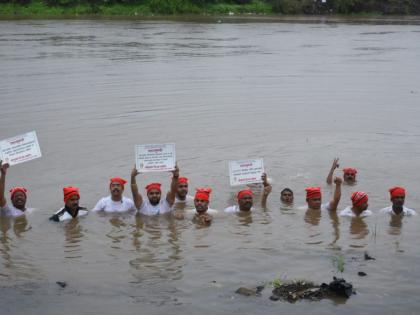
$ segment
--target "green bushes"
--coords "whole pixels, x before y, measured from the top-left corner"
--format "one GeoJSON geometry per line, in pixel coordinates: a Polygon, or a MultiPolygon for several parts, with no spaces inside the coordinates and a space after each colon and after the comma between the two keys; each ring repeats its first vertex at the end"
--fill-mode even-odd
{"type": "Polygon", "coordinates": [[[308,14],[312,15],[323,14],[356,14],[373,13],[377,14],[420,15],[420,0],[327,0],[323,2],[319,0],[0,0],[0,15],[19,15],[38,14],[43,11],[47,14],[94,14],[117,15],[141,15],[160,14],[164,15],[185,14],[227,14],[232,12],[236,14],[245,14],[249,13],[262,14],[278,13],[285,14],[308,14]]]}

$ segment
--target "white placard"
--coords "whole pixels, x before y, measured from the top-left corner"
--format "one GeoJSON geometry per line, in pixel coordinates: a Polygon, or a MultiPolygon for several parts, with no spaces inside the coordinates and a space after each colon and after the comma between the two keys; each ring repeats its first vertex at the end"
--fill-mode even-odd
{"type": "Polygon", "coordinates": [[[175,169],[176,158],[175,149],[175,144],[172,143],[168,144],[153,144],[135,145],[135,154],[136,166],[137,170],[141,173],[147,172],[164,171],[171,171],[175,169]]]}
{"type": "Polygon", "coordinates": [[[0,157],[3,163],[7,163],[12,166],[18,164],[42,157],[36,133],[37,132],[33,131],[18,136],[0,141],[0,157]]]}
{"type": "Polygon", "coordinates": [[[264,170],[263,159],[251,159],[249,160],[230,161],[229,164],[230,186],[235,186],[248,184],[255,183],[262,183],[261,177],[264,170]]]}

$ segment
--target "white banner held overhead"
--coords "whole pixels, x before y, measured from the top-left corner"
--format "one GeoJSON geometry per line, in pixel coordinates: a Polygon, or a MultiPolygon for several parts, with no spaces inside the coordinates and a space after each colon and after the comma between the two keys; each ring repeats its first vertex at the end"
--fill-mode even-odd
{"type": "Polygon", "coordinates": [[[7,163],[12,166],[18,164],[32,160],[38,158],[42,157],[36,133],[37,132],[33,131],[24,134],[0,141],[0,158],[2,159],[3,163],[7,163]]]}
{"type": "Polygon", "coordinates": [[[164,171],[171,171],[175,169],[176,157],[175,148],[175,144],[171,143],[167,144],[153,144],[135,145],[135,154],[136,166],[137,170],[141,173],[147,172],[164,171]]]}
{"type": "Polygon", "coordinates": [[[261,177],[264,171],[263,159],[252,159],[248,160],[230,161],[229,166],[230,186],[235,186],[248,184],[255,183],[262,183],[261,177]]]}

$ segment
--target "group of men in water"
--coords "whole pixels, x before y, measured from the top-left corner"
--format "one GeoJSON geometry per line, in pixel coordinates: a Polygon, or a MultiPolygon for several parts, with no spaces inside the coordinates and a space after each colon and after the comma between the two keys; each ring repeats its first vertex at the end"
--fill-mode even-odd
{"type": "MultiPolygon", "coordinates": [[[[193,220],[198,223],[209,224],[212,220],[212,215],[218,211],[209,208],[211,188],[197,188],[194,198],[188,194],[189,183],[188,178],[179,176],[179,169],[176,165],[172,175],[169,193],[162,199],[161,183],[151,183],[146,186],[146,199],[142,196],[137,185],[136,178],[139,174],[136,168],[132,169],[130,183],[133,200],[122,195],[127,182],[122,178],[118,177],[111,178],[109,185],[110,195],[99,200],[92,211],[102,211],[114,213],[131,211],[138,212],[144,215],[151,216],[168,213],[172,213],[176,219],[183,219],[187,215],[186,204],[192,204],[193,220]]],[[[343,179],[339,177],[333,178],[334,172],[339,166],[338,158],[334,160],[326,181],[330,184],[334,183],[335,187],[332,199],[326,203],[322,203],[321,187],[306,187],[306,209],[313,211],[336,211],[341,197],[341,186],[343,182],[350,185],[355,185],[357,170],[353,168],[343,168],[343,179]]],[[[31,211],[26,207],[27,195],[27,189],[23,187],[13,187],[10,191],[11,204],[7,203],[5,195],[6,177],[9,165],[0,162],[0,215],[4,216],[17,217],[31,211]]],[[[49,218],[50,220],[60,222],[87,215],[89,210],[79,205],[80,192],[77,187],[63,187],[64,206],[49,218]]],[[[379,211],[397,216],[407,216],[416,215],[415,211],[404,206],[406,191],[401,187],[394,187],[389,190],[392,205],[379,211]]],[[[352,205],[339,212],[340,216],[361,217],[372,215],[372,213],[368,208],[368,195],[361,191],[356,191],[351,196],[352,205]]],[[[223,212],[230,213],[248,213],[253,210],[254,194],[250,188],[237,192],[237,204],[226,208],[223,212]]],[[[272,190],[272,187],[265,172],[262,176],[262,182],[261,207],[266,207],[267,199],[272,190]]],[[[280,192],[280,199],[284,206],[293,208],[294,200],[293,190],[286,188],[280,192]]]]}

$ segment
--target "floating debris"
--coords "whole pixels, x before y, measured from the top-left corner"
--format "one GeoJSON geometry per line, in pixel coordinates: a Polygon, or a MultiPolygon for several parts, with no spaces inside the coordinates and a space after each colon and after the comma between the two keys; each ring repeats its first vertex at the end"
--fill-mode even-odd
{"type": "Polygon", "coordinates": [[[364,258],[366,260],[377,260],[375,258],[371,256],[366,252],[365,251],[364,258]]]}
{"type": "Polygon", "coordinates": [[[61,288],[65,288],[67,285],[67,283],[62,281],[57,281],[56,284],[58,284],[61,288]]]}
{"type": "Polygon", "coordinates": [[[362,271],[358,272],[358,275],[362,277],[367,276],[367,273],[366,273],[362,271]]]}
{"type": "Polygon", "coordinates": [[[293,303],[299,300],[305,299],[314,301],[318,301],[327,298],[332,298],[338,296],[348,298],[354,293],[352,284],[347,282],[343,279],[334,277],[334,280],[328,284],[324,283],[320,286],[308,281],[294,281],[282,284],[272,290],[273,295],[269,299],[274,301],[281,300],[287,301],[293,303]]]}
{"type": "Polygon", "coordinates": [[[246,296],[256,296],[257,294],[257,290],[255,289],[250,289],[243,287],[241,287],[237,289],[235,293],[240,294],[246,296]]]}

